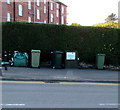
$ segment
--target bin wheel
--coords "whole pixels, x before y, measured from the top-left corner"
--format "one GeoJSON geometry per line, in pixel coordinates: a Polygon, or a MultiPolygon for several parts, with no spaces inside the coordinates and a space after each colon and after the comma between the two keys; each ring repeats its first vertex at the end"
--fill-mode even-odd
{"type": "Polygon", "coordinates": [[[55,66],[53,66],[53,69],[55,69],[55,66]]]}

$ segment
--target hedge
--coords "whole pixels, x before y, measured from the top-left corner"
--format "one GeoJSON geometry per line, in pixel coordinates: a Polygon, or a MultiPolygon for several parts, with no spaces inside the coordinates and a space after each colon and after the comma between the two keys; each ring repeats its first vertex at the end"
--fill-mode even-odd
{"type": "Polygon", "coordinates": [[[120,29],[106,28],[95,27],[79,26],[70,26],[62,25],[46,24],[30,23],[10,22],[5,22],[3,23],[2,24],[2,45],[3,51],[7,50],[13,51],[17,50],[23,52],[28,52],[30,56],[30,53],[31,49],[39,49],[42,51],[41,58],[42,61],[50,61],[50,52],[55,50],[64,51],[68,50],[72,51],[73,50],[78,51],[80,60],[80,62],[83,62],[95,64],[95,58],[97,53],[105,53],[106,55],[106,64],[116,65],[120,65],[120,50],[119,52],[120,46],[120,42],[119,44],[120,38],[120,29]]]}

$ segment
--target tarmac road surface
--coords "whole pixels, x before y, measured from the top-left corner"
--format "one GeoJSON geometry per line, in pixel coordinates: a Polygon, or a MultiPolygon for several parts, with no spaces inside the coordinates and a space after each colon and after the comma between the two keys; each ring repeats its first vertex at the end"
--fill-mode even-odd
{"type": "Polygon", "coordinates": [[[80,83],[68,82],[54,83],[34,82],[26,81],[28,82],[22,81],[5,81],[1,82],[2,84],[2,104],[1,104],[3,108],[118,108],[118,84],[106,83],[80,83]]]}

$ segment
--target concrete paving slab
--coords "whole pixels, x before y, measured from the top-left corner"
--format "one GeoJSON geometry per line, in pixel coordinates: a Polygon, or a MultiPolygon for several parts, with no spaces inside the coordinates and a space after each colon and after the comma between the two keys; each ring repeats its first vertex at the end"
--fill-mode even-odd
{"type": "Polygon", "coordinates": [[[28,80],[47,80],[51,81],[50,80],[58,81],[62,80],[60,81],[101,81],[99,82],[103,81],[106,82],[104,81],[109,81],[118,82],[119,80],[119,76],[120,72],[116,71],[103,70],[89,69],[59,69],[43,68],[32,68],[16,67],[8,67],[8,69],[6,72],[3,68],[2,71],[2,78],[5,79],[28,80]]]}

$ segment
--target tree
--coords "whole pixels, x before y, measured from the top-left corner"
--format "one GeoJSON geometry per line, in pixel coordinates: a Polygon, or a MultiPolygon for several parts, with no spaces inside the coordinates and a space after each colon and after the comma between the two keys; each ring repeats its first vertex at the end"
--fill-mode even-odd
{"type": "Polygon", "coordinates": [[[118,26],[119,21],[116,19],[118,19],[116,15],[117,14],[112,13],[112,14],[108,16],[105,20],[106,22],[105,23],[101,23],[93,25],[93,26],[98,27],[103,27],[116,28],[120,28],[120,26],[118,26]]]}
{"type": "Polygon", "coordinates": [[[70,25],[75,26],[83,26],[77,23],[73,23],[70,25]]]}
{"type": "Polygon", "coordinates": [[[117,20],[117,18],[116,14],[112,13],[110,13],[112,14],[108,16],[105,20],[106,22],[115,21],[117,20]]]}
{"type": "Polygon", "coordinates": [[[93,25],[95,27],[105,27],[114,28],[118,28],[118,21],[109,21],[111,22],[101,23],[93,25]]]}

